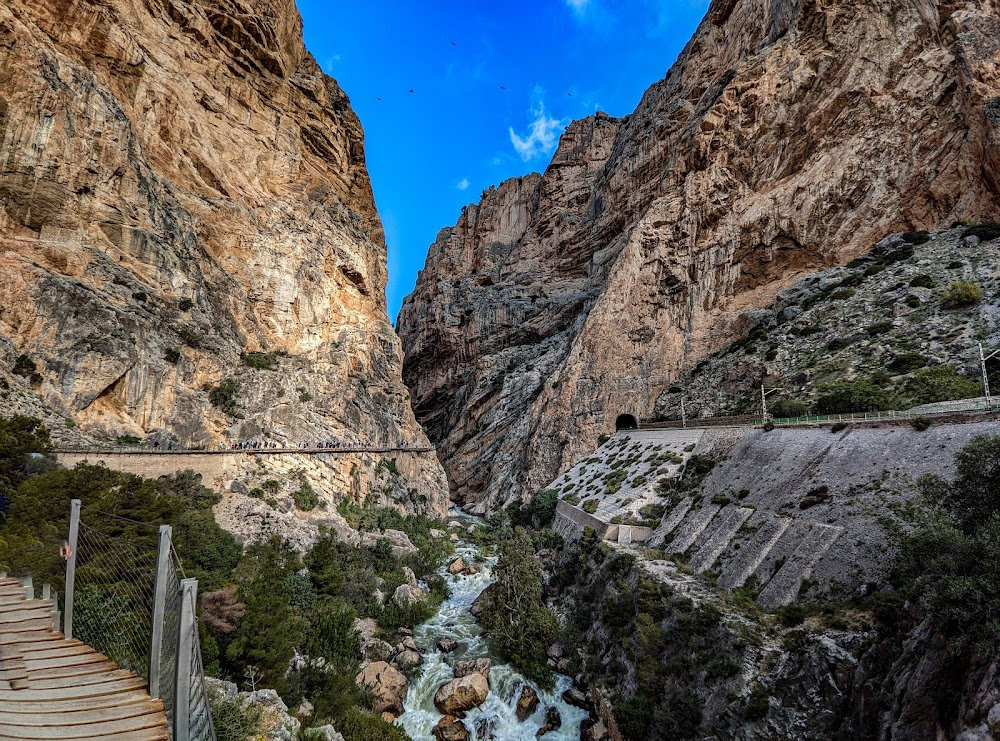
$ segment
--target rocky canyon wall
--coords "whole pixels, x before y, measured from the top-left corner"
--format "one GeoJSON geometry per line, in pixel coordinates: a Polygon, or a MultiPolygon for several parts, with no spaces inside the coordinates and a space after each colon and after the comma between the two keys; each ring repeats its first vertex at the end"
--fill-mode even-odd
{"type": "MultiPolygon", "coordinates": [[[[292,0],[11,0],[0,4],[0,359],[7,385],[0,411],[23,407],[30,396],[94,436],[155,436],[184,445],[208,445],[242,437],[291,443],[337,438],[379,445],[427,445],[401,381],[401,348],[385,313],[386,247],[365,164],[363,131],[346,95],[304,49],[300,16],[292,0]],[[209,388],[225,390],[210,403],[209,388]]],[[[425,510],[443,513],[447,503],[445,477],[433,455],[426,455],[394,483],[373,493],[380,503],[423,500],[425,510]]]]}
{"type": "Polygon", "coordinates": [[[412,390],[416,415],[439,446],[455,498],[478,513],[512,498],[531,496],[610,430],[621,412],[646,417],[681,369],[744,331],[746,312],[769,304],[777,292],[808,272],[848,261],[888,233],[996,218],[1000,211],[1000,11],[994,0],[919,0],[855,3],[832,0],[717,0],[664,80],[650,87],[633,113],[620,121],[600,114],[569,125],[547,170],[493,187],[434,242],[414,291],[405,301],[397,324],[406,357],[403,377],[412,390]]]}

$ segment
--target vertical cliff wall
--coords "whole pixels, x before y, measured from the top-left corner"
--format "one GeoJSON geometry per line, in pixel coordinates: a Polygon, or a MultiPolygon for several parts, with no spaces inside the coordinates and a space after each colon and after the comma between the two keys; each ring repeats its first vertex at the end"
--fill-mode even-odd
{"type": "MultiPolygon", "coordinates": [[[[300,16],[292,0],[13,0],[0,4],[0,352],[5,377],[14,384],[0,410],[31,394],[93,434],[155,436],[189,445],[252,437],[295,442],[338,438],[379,444],[426,444],[400,378],[401,348],[385,314],[385,244],[365,165],[362,128],[344,93],[304,49],[300,16]],[[213,406],[206,389],[231,382],[213,406]],[[270,353],[243,362],[241,354],[270,353]]],[[[386,502],[417,488],[431,509],[442,512],[446,502],[443,472],[431,455],[379,495],[386,502]]]]}
{"type": "Polygon", "coordinates": [[[995,218],[1000,212],[1000,14],[993,0],[914,0],[858,4],[836,0],[717,0],[668,75],[649,89],[633,114],[619,121],[600,115],[570,124],[546,173],[505,182],[440,233],[397,323],[406,356],[403,376],[413,392],[416,415],[440,446],[455,498],[478,511],[518,496],[530,496],[611,429],[618,413],[646,416],[681,368],[743,332],[746,311],[769,304],[776,292],[809,271],[848,261],[887,233],[995,218]]]}

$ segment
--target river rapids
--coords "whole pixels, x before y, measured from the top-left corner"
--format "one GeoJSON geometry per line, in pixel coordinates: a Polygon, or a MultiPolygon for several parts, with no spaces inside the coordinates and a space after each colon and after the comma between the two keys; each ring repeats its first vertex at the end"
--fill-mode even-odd
{"type": "Polygon", "coordinates": [[[474,741],[521,741],[535,738],[535,732],[543,726],[546,707],[557,707],[562,720],[561,728],[543,735],[544,741],[576,741],[580,736],[580,724],[587,716],[586,712],[563,701],[560,695],[573,684],[569,677],[557,674],[553,691],[545,691],[527,680],[507,664],[497,662],[470,611],[471,605],[483,590],[492,583],[492,572],[496,559],[483,557],[479,549],[473,545],[461,544],[452,558],[461,556],[467,564],[475,564],[481,572],[470,576],[451,576],[445,563],[438,571],[450,584],[450,595],[434,617],[414,629],[414,638],[422,653],[424,661],[413,676],[402,714],[396,721],[415,741],[433,740],[433,728],[443,716],[434,706],[433,697],[438,688],[453,678],[452,666],[457,660],[487,657],[494,661],[489,677],[490,692],[483,705],[467,713],[463,721],[474,741]],[[523,722],[518,721],[515,710],[521,683],[529,684],[538,693],[539,703],[534,713],[523,722]],[[447,655],[439,651],[434,643],[441,637],[450,637],[459,643],[457,649],[447,655]]]}

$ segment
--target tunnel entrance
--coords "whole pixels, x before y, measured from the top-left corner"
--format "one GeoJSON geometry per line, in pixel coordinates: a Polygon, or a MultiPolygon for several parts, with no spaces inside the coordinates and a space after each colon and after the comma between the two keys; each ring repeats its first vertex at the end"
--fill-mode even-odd
{"type": "Polygon", "coordinates": [[[636,418],[630,414],[620,414],[616,420],[616,431],[627,430],[633,430],[637,429],[638,425],[636,418]]]}

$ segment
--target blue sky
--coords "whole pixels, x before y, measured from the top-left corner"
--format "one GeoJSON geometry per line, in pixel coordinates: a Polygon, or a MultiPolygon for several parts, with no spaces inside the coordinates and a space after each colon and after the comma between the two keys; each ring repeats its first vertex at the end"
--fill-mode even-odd
{"type": "Polygon", "coordinates": [[[463,206],[478,201],[483,190],[508,178],[544,170],[566,124],[600,110],[617,117],[630,114],[649,85],[663,77],[707,10],[708,0],[543,0],[405,2],[400,0],[336,3],[325,0],[297,0],[303,17],[306,46],[347,93],[365,129],[367,163],[388,243],[388,314],[394,321],[403,297],[411,291],[430,245],[441,228],[455,224],[463,206]]]}

